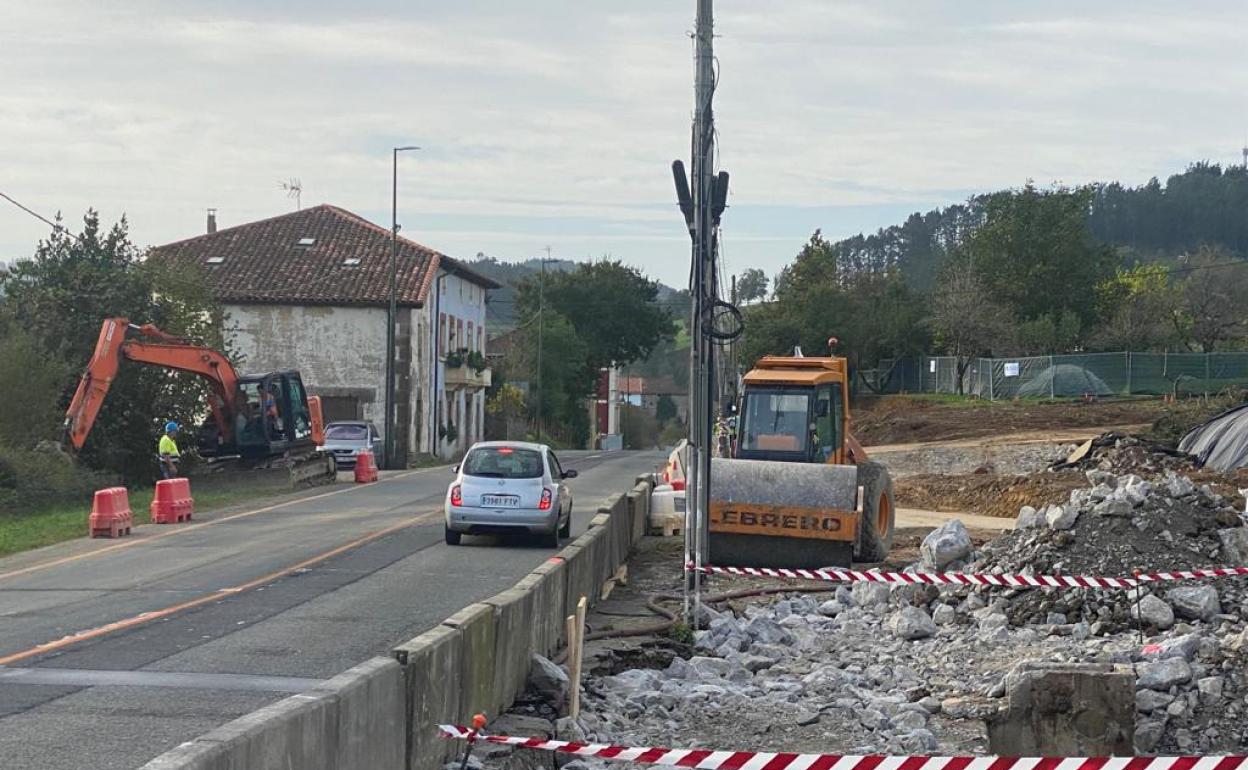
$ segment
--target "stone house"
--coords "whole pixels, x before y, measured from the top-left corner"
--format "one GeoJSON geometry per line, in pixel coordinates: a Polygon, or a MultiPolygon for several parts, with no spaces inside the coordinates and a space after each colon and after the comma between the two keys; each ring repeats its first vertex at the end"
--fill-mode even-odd
{"type": "MultiPolygon", "coordinates": [[[[298,369],[310,394],[321,396],[326,421],[364,418],[384,431],[386,348],[392,239],[390,231],[340,207],[322,205],[217,231],[213,214],[206,234],[154,248],[151,258],[191,261],[202,265],[227,315],[226,332],[246,371],[298,369]]],[[[486,293],[500,285],[452,258],[402,237],[398,239],[396,267],[395,414],[397,460],[403,464],[418,456],[453,457],[482,437],[490,373],[472,353],[485,354],[486,293]]]]}

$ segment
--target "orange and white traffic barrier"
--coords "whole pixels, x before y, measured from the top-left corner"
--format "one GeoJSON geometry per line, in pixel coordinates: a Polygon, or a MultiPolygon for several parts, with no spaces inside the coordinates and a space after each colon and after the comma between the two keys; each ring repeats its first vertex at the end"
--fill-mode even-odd
{"type": "Polygon", "coordinates": [[[93,498],[93,507],[88,520],[88,533],[90,537],[118,538],[130,534],[133,524],[133,519],[127,491],[124,487],[114,487],[96,491],[93,498]]]}
{"type": "Polygon", "coordinates": [[[356,460],[354,470],[354,479],[355,483],[369,483],[378,481],[378,471],[372,451],[368,450],[362,450],[356,456],[356,460]]]}
{"type": "Polygon", "coordinates": [[[154,496],[149,508],[152,522],[158,524],[171,524],[192,520],[194,502],[191,494],[189,480],[184,477],[157,481],[154,496]]]}

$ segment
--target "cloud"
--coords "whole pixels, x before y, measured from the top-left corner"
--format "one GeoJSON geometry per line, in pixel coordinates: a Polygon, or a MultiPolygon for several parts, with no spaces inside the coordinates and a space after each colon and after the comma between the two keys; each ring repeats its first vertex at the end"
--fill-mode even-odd
{"type": "MultiPolygon", "coordinates": [[[[69,0],[7,1],[0,39],[7,63],[0,75],[0,188],[45,212],[64,211],[72,222],[90,205],[111,219],[127,211],[138,242],[156,244],[200,232],[208,205],[227,223],[272,215],[290,206],[277,183],[293,176],[303,179],[306,203],[329,201],[385,221],[389,213],[390,147],[411,142],[426,148],[400,161],[400,213],[462,256],[492,245],[527,257],[549,241],[575,255],[611,251],[678,283],[687,274],[687,237],[672,204],[670,160],[688,155],[692,101],[692,5],[650,0],[606,4],[555,0],[451,3],[362,0],[356,3],[140,0],[122,5],[69,0]]],[[[889,224],[911,210],[956,202],[972,192],[1022,184],[1119,178],[1131,184],[1179,170],[1192,159],[1235,159],[1245,134],[1239,95],[1248,89],[1237,33],[1248,19],[1248,8],[1211,1],[1175,6],[1157,1],[1027,5],[958,0],[885,4],[823,0],[725,0],[717,4],[719,160],[733,174],[725,244],[733,258],[776,270],[819,225],[833,238],[889,224]]],[[[28,255],[45,228],[14,209],[0,207],[0,257],[28,255]]]]}

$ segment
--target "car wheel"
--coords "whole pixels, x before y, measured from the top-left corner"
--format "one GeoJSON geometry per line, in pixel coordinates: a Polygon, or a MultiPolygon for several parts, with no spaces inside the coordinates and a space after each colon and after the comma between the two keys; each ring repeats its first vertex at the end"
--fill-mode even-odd
{"type": "Polygon", "coordinates": [[[445,527],[445,542],[449,545],[458,545],[461,543],[462,533],[453,530],[448,527],[445,527]]]}
{"type": "Polygon", "coordinates": [[[571,528],[572,524],[571,519],[571,511],[568,512],[567,520],[561,527],[560,525],[558,532],[560,537],[567,538],[571,537],[571,528]]]}
{"type": "Polygon", "coordinates": [[[543,544],[547,547],[558,549],[560,544],[561,529],[556,524],[556,527],[542,537],[543,544]]]}

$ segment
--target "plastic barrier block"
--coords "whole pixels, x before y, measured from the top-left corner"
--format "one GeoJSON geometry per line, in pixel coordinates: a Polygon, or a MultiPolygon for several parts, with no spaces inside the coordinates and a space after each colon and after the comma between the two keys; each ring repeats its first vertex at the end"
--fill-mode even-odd
{"type": "Polygon", "coordinates": [[[370,451],[366,450],[358,453],[356,457],[356,462],[354,470],[354,481],[357,483],[365,483],[376,482],[378,479],[378,472],[373,453],[370,451]]]}
{"type": "Polygon", "coordinates": [[[154,497],[149,508],[153,524],[170,524],[191,521],[193,513],[193,499],[191,495],[189,481],[186,477],[157,481],[154,497]]]}
{"type": "Polygon", "coordinates": [[[133,519],[127,491],[124,487],[114,487],[96,491],[93,500],[93,508],[88,521],[89,536],[93,538],[97,537],[116,538],[131,534],[133,519]]]}

